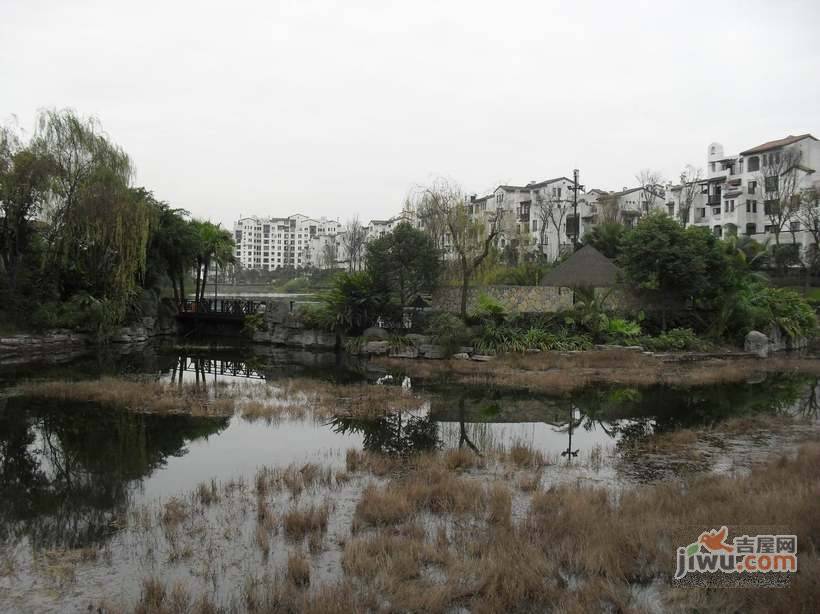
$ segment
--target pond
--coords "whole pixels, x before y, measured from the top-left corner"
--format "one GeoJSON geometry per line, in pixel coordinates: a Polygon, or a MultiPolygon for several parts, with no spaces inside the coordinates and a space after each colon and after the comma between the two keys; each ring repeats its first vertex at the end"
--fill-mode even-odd
{"type": "MultiPolygon", "coordinates": [[[[801,375],[772,374],[740,383],[685,388],[596,386],[558,397],[521,390],[447,384],[440,381],[420,381],[361,362],[349,362],[331,354],[269,350],[264,353],[232,348],[148,346],[132,353],[97,352],[60,365],[32,365],[2,370],[0,380],[5,392],[0,401],[0,545],[7,562],[5,572],[0,566],[0,609],[28,608],[59,611],[61,602],[52,597],[74,585],[75,605],[83,606],[103,594],[106,581],[122,582],[121,598],[134,600],[146,570],[157,567],[135,557],[134,536],[123,530],[135,513],[187,496],[203,485],[248,484],[258,483],[260,467],[319,467],[338,476],[335,507],[349,521],[357,493],[342,484],[348,450],[363,450],[402,457],[425,450],[467,448],[482,456],[521,445],[542,455],[544,470],[538,479],[545,485],[582,480],[617,486],[678,477],[692,472],[736,469],[756,453],[782,444],[775,434],[767,438],[721,437],[677,457],[642,449],[641,442],[650,435],[696,428],[707,429],[724,420],[753,415],[818,417],[818,378],[801,375]],[[103,375],[146,376],[167,384],[200,387],[214,395],[229,386],[241,388],[249,399],[269,397],[271,389],[284,390],[292,378],[341,386],[362,383],[387,387],[396,398],[409,395],[419,399],[418,406],[370,419],[343,412],[331,416],[304,414],[273,418],[232,412],[221,416],[162,415],[130,412],[122,408],[78,400],[55,400],[9,393],[23,379],[40,381],[86,379],[103,375]],[[91,548],[108,552],[108,559],[73,568],[69,579],[50,571],[51,585],[37,579],[44,568],[40,554],[91,548]]],[[[331,547],[319,557],[328,577],[338,573],[338,553],[331,547]]],[[[228,590],[214,581],[214,594],[227,600],[228,590]]]]}

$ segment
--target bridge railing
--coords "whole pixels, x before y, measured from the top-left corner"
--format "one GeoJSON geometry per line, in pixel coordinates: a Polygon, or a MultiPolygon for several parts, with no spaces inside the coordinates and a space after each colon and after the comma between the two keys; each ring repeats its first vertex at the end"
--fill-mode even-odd
{"type": "Polygon", "coordinates": [[[184,299],[181,305],[181,312],[186,313],[231,316],[238,316],[240,317],[256,313],[260,305],[265,304],[260,301],[236,299],[208,299],[197,301],[190,299],[184,299]]]}

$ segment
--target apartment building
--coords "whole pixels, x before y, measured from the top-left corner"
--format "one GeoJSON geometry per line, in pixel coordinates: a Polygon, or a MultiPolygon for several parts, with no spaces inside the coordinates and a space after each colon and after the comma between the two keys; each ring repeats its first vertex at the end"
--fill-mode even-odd
{"type": "Polygon", "coordinates": [[[263,218],[255,216],[241,218],[234,224],[235,256],[243,268],[271,270],[288,267],[301,268],[309,265],[315,259],[314,250],[314,240],[322,236],[334,237],[338,234],[340,225],[337,220],[331,220],[323,217],[316,219],[300,214],[296,214],[283,218],[263,218]]]}
{"type": "MultiPolygon", "coordinates": [[[[820,161],[820,141],[809,133],[770,141],[742,151],[738,154],[726,154],[720,142],[708,145],[706,177],[698,182],[688,214],[688,223],[709,228],[719,237],[743,234],[750,236],[761,242],[773,239],[776,224],[781,220],[781,243],[795,241],[803,250],[813,241],[809,232],[796,220],[777,215],[776,211],[785,195],[784,190],[798,194],[807,189],[820,189],[820,180],[815,171],[820,161]]],[[[685,207],[682,185],[670,187],[667,202],[669,213],[681,219],[682,201],[685,207]]]]}
{"type": "MultiPolygon", "coordinates": [[[[346,267],[349,259],[345,242],[346,231],[344,225],[338,221],[322,217],[314,219],[299,213],[283,218],[243,217],[234,224],[234,235],[236,246],[235,256],[243,268],[274,270],[278,268],[299,268],[312,267],[323,268],[346,267]]],[[[384,220],[372,220],[364,228],[366,242],[381,237],[390,232],[401,222],[407,219],[403,214],[384,220]]]]}
{"type": "MultiPolygon", "coordinates": [[[[495,218],[498,211],[502,211],[500,221],[501,229],[495,245],[500,249],[511,248],[523,252],[538,252],[553,258],[570,247],[574,230],[572,180],[565,176],[541,181],[532,181],[524,185],[500,185],[491,193],[481,197],[474,195],[467,201],[467,211],[470,216],[486,223],[495,218]]],[[[582,210],[579,199],[579,218],[582,210]]]]}
{"type": "Polygon", "coordinates": [[[491,193],[483,197],[471,196],[467,205],[468,213],[473,217],[486,221],[492,218],[500,208],[504,210],[501,221],[501,231],[497,240],[497,247],[503,249],[509,246],[523,253],[540,253],[552,260],[571,251],[573,238],[577,235],[580,240],[586,232],[597,224],[611,218],[632,227],[639,217],[651,209],[665,209],[666,203],[663,186],[657,186],[651,190],[624,187],[621,191],[608,191],[596,189],[578,193],[577,210],[574,206],[573,180],[563,176],[541,181],[533,181],[521,186],[511,185],[500,185],[491,193]]]}

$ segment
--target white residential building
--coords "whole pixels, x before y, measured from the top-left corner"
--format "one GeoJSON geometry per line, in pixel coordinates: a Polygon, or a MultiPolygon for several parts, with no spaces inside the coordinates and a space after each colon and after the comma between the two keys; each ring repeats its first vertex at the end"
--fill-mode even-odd
{"type": "MultiPolygon", "coordinates": [[[[774,239],[773,219],[767,214],[776,203],[778,180],[770,176],[780,174],[781,181],[787,172],[795,174],[796,190],[820,189],[820,179],[815,172],[820,160],[820,142],[809,133],[770,141],[735,154],[727,155],[719,142],[710,144],[707,151],[707,177],[700,181],[688,217],[688,223],[708,227],[719,237],[743,234],[750,236],[761,242],[774,239]],[[777,167],[782,158],[797,161],[788,169],[777,167]],[[777,169],[774,173],[766,170],[777,169]]],[[[793,242],[805,249],[812,241],[811,235],[795,220],[785,220],[781,232],[781,242],[793,242]]],[[[680,217],[681,186],[673,186],[668,194],[667,203],[670,214],[680,217]]]]}
{"type": "MultiPolygon", "coordinates": [[[[320,268],[346,267],[349,259],[346,249],[344,225],[338,221],[323,217],[311,218],[300,213],[283,218],[243,217],[234,224],[234,235],[236,246],[235,256],[243,268],[271,270],[290,267],[295,268],[315,267],[320,268]]],[[[364,227],[366,242],[381,237],[395,229],[398,224],[407,219],[403,214],[386,220],[373,220],[364,227]]]]}
{"type": "MultiPolygon", "coordinates": [[[[558,177],[538,182],[534,181],[522,186],[500,185],[491,193],[483,197],[471,196],[467,204],[468,213],[475,218],[491,219],[499,208],[503,209],[502,230],[496,245],[501,249],[510,246],[523,252],[544,254],[548,259],[555,259],[571,250],[576,229],[573,187],[573,180],[566,177],[558,177]]],[[[596,189],[577,193],[577,215],[579,219],[578,240],[605,217],[603,209],[608,206],[617,211],[616,219],[631,227],[639,216],[653,208],[665,208],[664,192],[662,186],[656,186],[647,204],[647,192],[639,187],[612,192],[596,189]]]]}
{"type": "Polygon", "coordinates": [[[325,218],[312,219],[300,213],[282,218],[243,217],[234,224],[234,236],[236,247],[235,256],[243,268],[271,270],[288,267],[301,268],[309,265],[316,257],[314,253],[314,240],[322,236],[336,236],[340,226],[338,221],[325,218]]]}
{"type": "MultiPolygon", "coordinates": [[[[574,182],[564,176],[538,182],[534,181],[522,186],[500,185],[491,193],[483,197],[471,196],[467,203],[468,214],[474,219],[479,219],[486,222],[494,217],[499,209],[503,210],[501,221],[501,231],[495,243],[499,249],[511,247],[522,252],[539,252],[553,258],[571,245],[573,228],[572,223],[573,196],[570,187],[574,182]]],[[[578,213],[580,218],[582,211],[581,194],[579,197],[578,213]]]]}

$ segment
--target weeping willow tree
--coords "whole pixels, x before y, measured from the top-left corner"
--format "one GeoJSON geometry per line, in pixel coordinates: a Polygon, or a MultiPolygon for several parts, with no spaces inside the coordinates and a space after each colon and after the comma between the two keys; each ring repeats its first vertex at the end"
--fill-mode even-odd
{"type": "Polygon", "coordinates": [[[102,323],[116,324],[122,321],[137,288],[137,281],[145,269],[147,247],[156,212],[147,201],[144,191],[130,189],[129,184],[133,173],[130,159],[120,147],[110,141],[95,118],[82,118],[69,110],[48,110],[41,113],[34,139],[34,146],[48,154],[54,165],[49,198],[46,209],[48,254],[46,265],[53,268],[62,300],[81,292],[86,293],[103,313],[102,323]]]}

